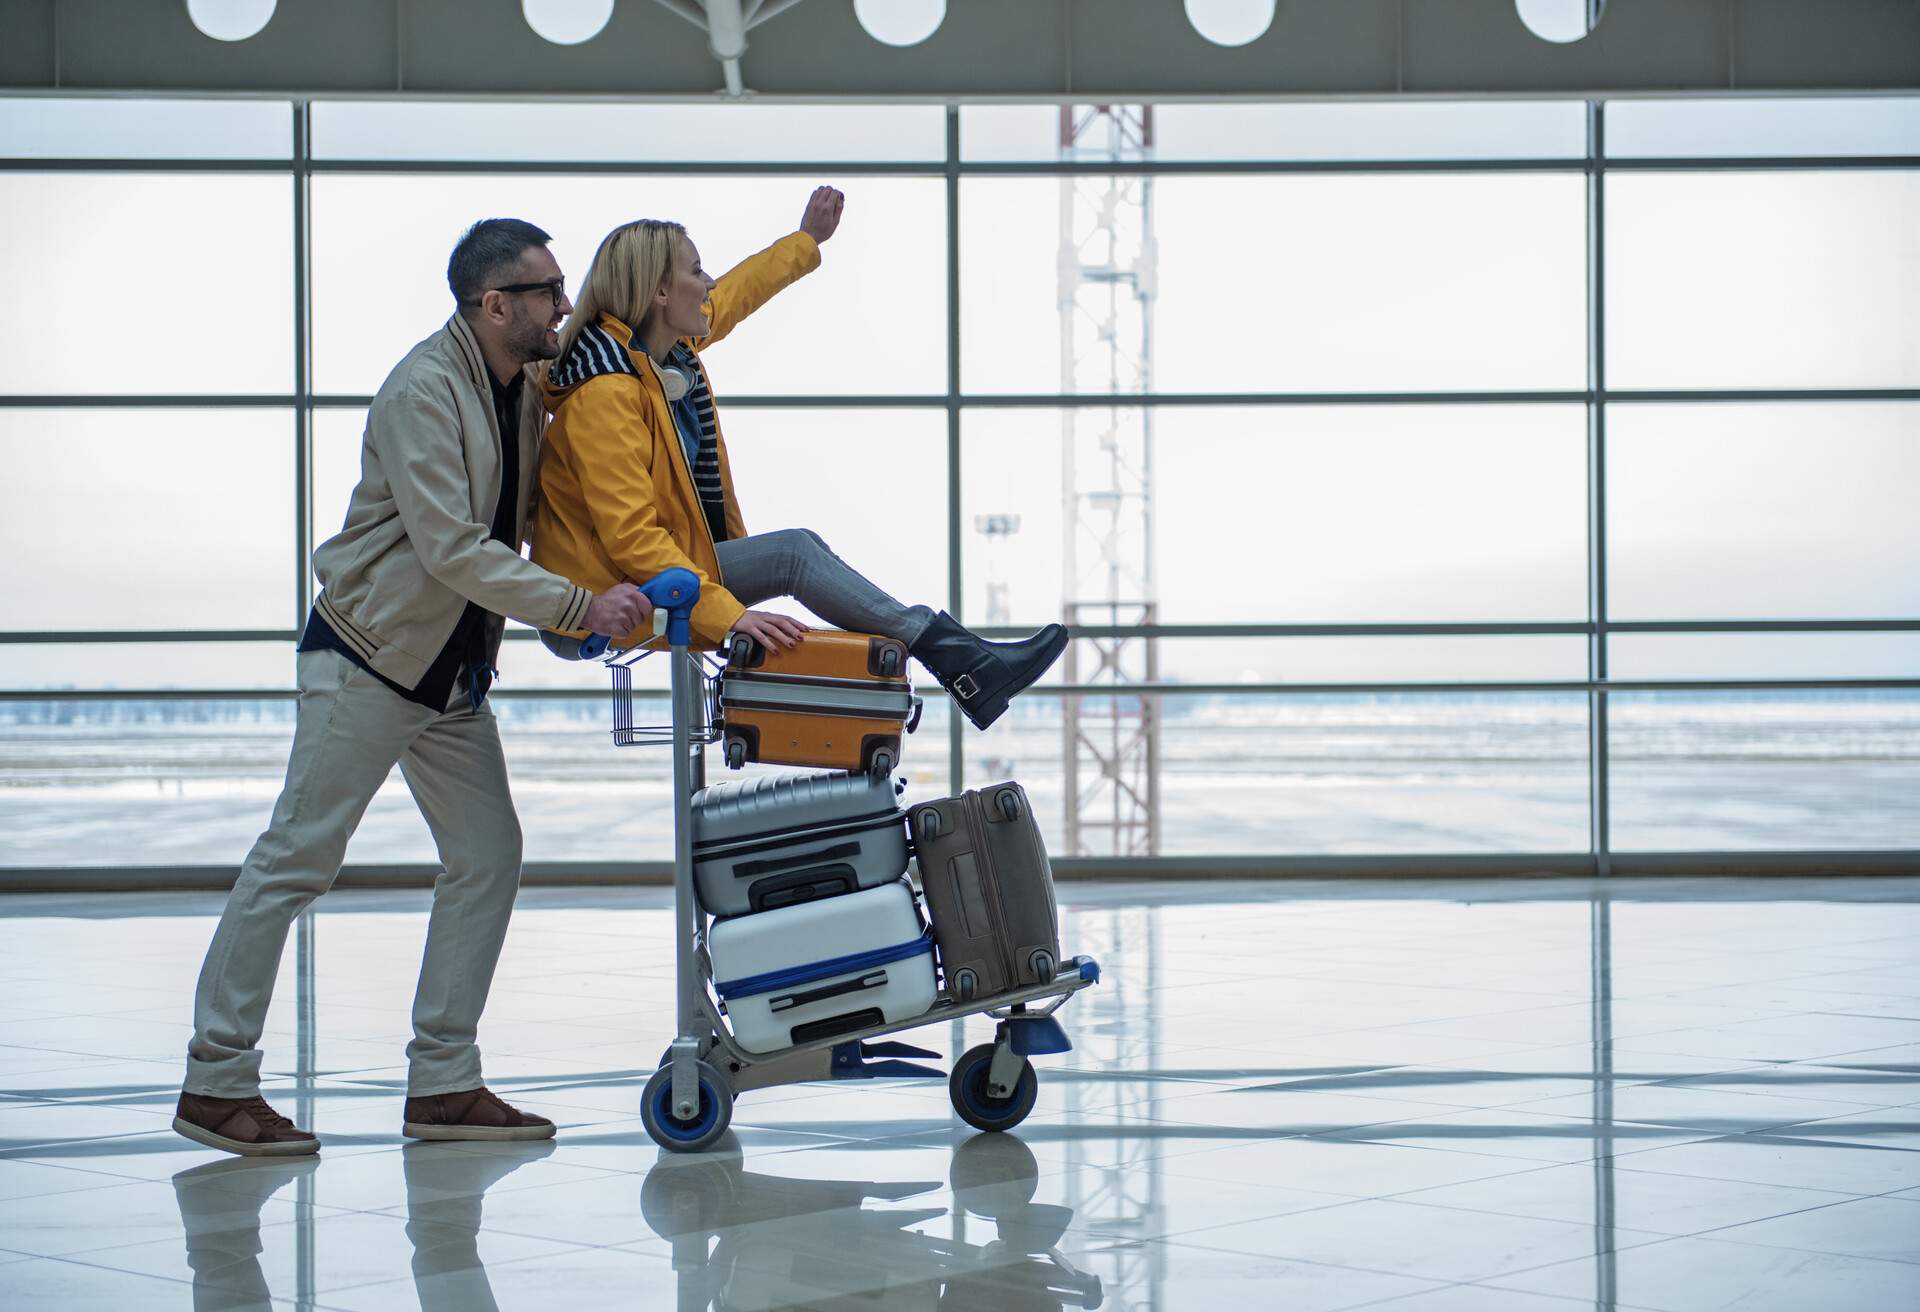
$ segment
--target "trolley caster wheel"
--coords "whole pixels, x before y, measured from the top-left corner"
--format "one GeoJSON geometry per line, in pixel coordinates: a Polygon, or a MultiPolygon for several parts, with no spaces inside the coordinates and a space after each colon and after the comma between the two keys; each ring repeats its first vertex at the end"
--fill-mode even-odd
{"type": "Polygon", "coordinates": [[[725,748],[725,758],[728,768],[739,769],[744,766],[746,758],[746,744],[740,739],[728,739],[725,748]]]}
{"type": "Polygon", "coordinates": [[[1023,1059],[1019,1075],[1009,1096],[997,1099],[989,1093],[989,1074],[995,1049],[994,1044],[983,1044],[968,1050],[955,1064],[949,1082],[950,1099],[957,1114],[967,1123],[982,1131],[997,1132],[1008,1130],[1022,1122],[1031,1113],[1037,1098],[1037,1075],[1030,1061],[1023,1059]]]}
{"type": "Polygon", "coordinates": [[[730,1088],[712,1067],[699,1061],[696,1065],[698,1081],[698,1109],[692,1120],[683,1120],[675,1115],[672,1106],[672,1065],[663,1065],[648,1081],[642,1096],[641,1109],[643,1124],[649,1135],[662,1148],[676,1152],[699,1152],[710,1146],[725,1133],[730,1123],[733,1098],[730,1088]]]}

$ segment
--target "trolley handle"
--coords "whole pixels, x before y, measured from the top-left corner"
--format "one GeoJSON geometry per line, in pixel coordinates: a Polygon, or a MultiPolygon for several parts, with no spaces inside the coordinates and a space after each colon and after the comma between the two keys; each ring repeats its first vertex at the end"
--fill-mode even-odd
{"type": "MultiPolygon", "coordinates": [[[[699,577],[687,568],[675,567],[664,571],[638,588],[654,604],[653,629],[656,636],[665,635],[671,646],[684,647],[691,643],[690,615],[700,593],[699,577]]],[[[599,659],[608,648],[610,640],[605,634],[591,634],[581,643],[580,659],[599,659]]]]}

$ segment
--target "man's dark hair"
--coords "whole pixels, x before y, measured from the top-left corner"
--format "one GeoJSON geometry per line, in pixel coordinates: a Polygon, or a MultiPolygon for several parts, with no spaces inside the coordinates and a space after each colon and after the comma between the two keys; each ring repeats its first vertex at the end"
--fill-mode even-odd
{"type": "Polygon", "coordinates": [[[501,280],[529,246],[544,246],[552,240],[549,234],[531,223],[515,219],[493,218],[476,222],[462,236],[451,253],[447,272],[448,284],[457,302],[465,309],[477,304],[481,295],[501,280]]]}

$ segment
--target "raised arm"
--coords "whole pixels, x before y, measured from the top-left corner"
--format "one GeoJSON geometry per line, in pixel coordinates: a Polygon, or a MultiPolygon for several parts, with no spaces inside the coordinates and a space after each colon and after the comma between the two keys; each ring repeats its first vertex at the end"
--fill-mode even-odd
{"type": "Polygon", "coordinates": [[[779,292],[820,265],[819,246],[836,231],[844,204],[844,195],[833,187],[817,187],[808,201],[798,230],[740,263],[717,281],[710,296],[711,322],[707,334],[690,342],[698,352],[724,337],[740,322],[779,292]]]}

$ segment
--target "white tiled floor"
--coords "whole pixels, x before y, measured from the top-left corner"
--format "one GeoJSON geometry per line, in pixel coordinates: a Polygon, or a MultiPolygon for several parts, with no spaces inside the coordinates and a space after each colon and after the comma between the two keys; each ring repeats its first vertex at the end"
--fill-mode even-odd
{"type": "MultiPolygon", "coordinates": [[[[1100,958],[1106,978],[1062,1012],[1076,1050],[1041,1060],[1040,1106],[1012,1135],[976,1136],[951,1114],[943,1081],[801,1085],[745,1094],[718,1152],[664,1158],[640,1128],[637,1095],[666,1037],[671,968],[664,894],[654,889],[524,893],[481,1036],[491,1085],[563,1126],[552,1144],[408,1146],[398,1133],[407,1005],[424,925],[425,894],[335,893],[309,922],[307,979],[291,942],[267,1038],[268,1097],[324,1137],[321,1157],[274,1163],[223,1158],[170,1133],[192,984],[220,899],[195,894],[0,897],[0,1306],[9,1309],[841,1308],[1392,1309],[1396,1312],[1570,1312],[1574,1308],[1844,1312],[1920,1308],[1920,880],[1663,882],[1345,883],[1063,885],[1064,948],[1100,958]]],[[[982,1022],[912,1036],[949,1051],[987,1037],[982,1022]]]]}

